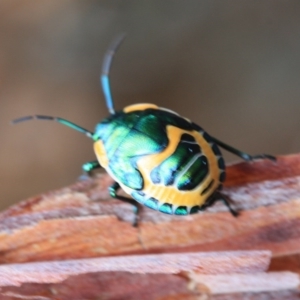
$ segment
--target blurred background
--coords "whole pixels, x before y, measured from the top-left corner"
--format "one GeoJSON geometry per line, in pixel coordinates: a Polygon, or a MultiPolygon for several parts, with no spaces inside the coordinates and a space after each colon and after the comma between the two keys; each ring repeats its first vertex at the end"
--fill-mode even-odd
{"type": "MultiPolygon", "coordinates": [[[[251,153],[287,154],[300,151],[300,1],[250,1],[232,0],[144,1],[134,0],[128,1],[36,0],[0,0],[0,7],[0,178],[0,204],[2,208],[33,195],[73,183],[81,175],[81,166],[84,162],[95,159],[91,141],[81,134],[56,123],[34,121],[13,126],[9,124],[12,119],[29,114],[43,114],[63,117],[93,131],[95,124],[108,115],[98,80],[103,56],[112,39],[120,33],[127,32],[127,38],[116,55],[111,73],[111,85],[116,108],[121,109],[125,106],[139,102],[148,102],[172,109],[193,120],[214,136],[244,151],[251,153]]],[[[234,156],[225,153],[227,161],[237,160],[234,156]]]]}

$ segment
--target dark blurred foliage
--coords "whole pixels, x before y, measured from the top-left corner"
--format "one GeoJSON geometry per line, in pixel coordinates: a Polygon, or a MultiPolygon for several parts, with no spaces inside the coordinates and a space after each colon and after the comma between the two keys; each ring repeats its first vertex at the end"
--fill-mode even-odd
{"type": "MultiPolygon", "coordinates": [[[[0,73],[1,203],[2,208],[26,197],[71,183],[81,174],[81,164],[94,158],[91,141],[84,136],[58,124],[36,121],[13,126],[9,125],[10,120],[20,116],[37,113],[61,116],[92,130],[95,124],[108,114],[99,85],[99,74],[103,56],[109,43],[119,33],[126,32],[128,36],[116,56],[111,73],[111,83],[116,107],[120,109],[129,104],[140,102],[152,102],[179,112],[183,115],[195,121],[213,135],[247,152],[281,154],[300,151],[299,120],[300,102],[300,4],[299,0],[291,1],[192,0],[184,1],[121,1],[40,0],[1,0],[0,5],[0,73]]],[[[225,154],[229,161],[235,157],[225,154]]]]}

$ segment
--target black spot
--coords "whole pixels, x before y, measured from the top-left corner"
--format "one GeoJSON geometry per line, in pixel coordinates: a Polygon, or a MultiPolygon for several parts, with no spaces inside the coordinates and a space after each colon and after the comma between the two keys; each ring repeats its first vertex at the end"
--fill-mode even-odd
{"type": "Polygon", "coordinates": [[[204,131],[203,131],[202,135],[203,137],[207,142],[211,142],[211,139],[208,133],[204,131]]]}
{"type": "Polygon", "coordinates": [[[216,156],[221,156],[221,153],[218,147],[214,142],[211,146],[211,147],[213,151],[216,156]]]}
{"type": "Polygon", "coordinates": [[[203,195],[207,193],[211,188],[214,182],[214,180],[211,180],[207,187],[201,192],[201,195],[203,195]]]}
{"type": "Polygon", "coordinates": [[[218,160],[218,165],[219,169],[224,170],[225,170],[225,163],[223,158],[221,156],[218,160]]]}
{"type": "Polygon", "coordinates": [[[223,173],[222,171],[219,177],[219,181],[221,182],[224,182],[226,178],[226,174],[224,170],[223,173]]]}
{"type": "Polygon", "coordinates": [[[189,134],[186,134],[186,133],[181,136],[181,141],[186,142],[195,142],[195,140],[193,136],[189,134]]]}
{"type": "Polygon", "coordinates": [[[199,206],[193,206],[190,211],[190,214],[194,214],[199,212],[199,206]]]}

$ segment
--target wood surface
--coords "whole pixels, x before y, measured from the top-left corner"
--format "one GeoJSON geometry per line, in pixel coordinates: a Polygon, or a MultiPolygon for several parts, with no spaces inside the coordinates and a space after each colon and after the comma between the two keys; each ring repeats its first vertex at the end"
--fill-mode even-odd
{"type": "Polygon", "coordinates": [[[131,205],[110,199],[106,188],[113,182],[106,173],[100,173],[91,178],[85,178],[67,187],[33,197],[13,206],[0,214],[0,284],[2,299],[62,299],[102,299],[100,295],[105,295],[106,299],[201,299],[238,299],[299,299],[300,246],[300,154],[278,157],[277,162],[261,160],[250,163],[242,162],[227,166],[227,177],[223,192],[233,200],[233,205],[241,214],[235,219],[220,202],[204,212],[186,217],[165,215],[142,207],[138,226],[133,226],[134,214],[131,205]]]}

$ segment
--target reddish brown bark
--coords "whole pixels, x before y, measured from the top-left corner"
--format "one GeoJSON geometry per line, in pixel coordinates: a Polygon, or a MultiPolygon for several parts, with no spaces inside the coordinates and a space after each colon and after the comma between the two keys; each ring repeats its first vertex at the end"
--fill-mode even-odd
{"type": "MultiPolygon", "coordinates": [[[[240,210],[240,217],[234,218],[220,202],[205,212],[185,217],[168,216],[146,208],[142,209],[138,226],[133,228],[134,213],[130,205],[109,199],[107,188],[112,182],[108,175],[102,174],[76,183],[68,187],[25,200],[0,214],[0,261],[8,265],[0,267],[3,299],[14,299],[19,295],[44,295],[45,299],[56,299],[52,292],[47,294],[47,290],[59,289],[60,299],[77,299],[74,295],[70,296],[75,290],[69,289],[73,284],[83,287],[77,295],[78,299],[84,299],[90,290],[88,281],[96,292],[111,295],[106,299],[124,299],[118,293],[123,293],[125,299],[193,299],[204,293],[216,299],[225,299],[229,295],[258,299],[265,293],[276,299],[277,295],[288,295],[289,299],[297,299],[298,295],[299,276],[295,273],[287,273],[282,271],[300,272],[299,262],[300,246],[300,155],[291,155],[283,157],[279,157],[276,163],[266,160],[249,163],[233,164],[227,168],[227,179],[224,192],[234,200],[234,206],[240,210]],[[86,260],[84,272],[76,272],[76,263],[85,262],[76,260],[117,255],[125,262],[129,262],[128,254],[155,255],[151,258],[163,268],[154,275],[142,265],[147,261],[147,256],[140,256],[140,265],[135,269],[101,269],[93,270],[86,260]],[[195,262],[203,275],[194,277],[195,267],[182,267],[176,270],[176,275],[166,273],[180,257],[192,258],[192,251],[202,255],[202,260],[195,262]],[[39,266],[29,262],[48,261],[48,268],[52,270],[51,276],[47,272],[45,280],[35,281],[29,276],[39,266]],[[225,269],[222,253],[215,255],[215,251],[249,250],[244,256],[241,263],[236,264],[240,252],[230,252],[234,258],[225,269]],[[283,272],[277,273],[262,273],[268,265],[268,255],[261,260],[257,258],[267,252],[251,252],[255,250],[270,250],[272,254],[270,270],[283,272]],[[180,253],[173,263],[164,265],[159,253],[180,253]],[[50,279],[59,274],[59,268],[55,269],[56,263],[69,266],[66,276],[54,282],[50,279]],[[17,272],[23,268],[12,263],[25,262],[30,271],[25,275],[17,272]],[[134,298],[147,289],[155,291],[147,298],[134,298]],[[113,286],[116,278],[125,284],[117,289],[113,286]],[[137,288],[140,281],[145,282],[149,281],[149,285],[143,285],[143,289],[137,288]],[[57,261],[75,259],[75,265],[70,265],[66,262],[57,261]],[[242,277],[234,274],[243,266],[242,277]],[[22,287],[12,287],[14,281],[22,287]],[[142,270],[145,274],[138,274],[137,269],[142,270]],[[200,252],[208,252],[206,258],[200,252]],[[228,289],[222,287],[225,281],[228,289]],[[166,284],[161,287],[162,279],[166,284]],[[10,269],[18,273],[9,273],[10,269]],[[252,273],[253,267],[257,273],[252,273]],[[209,269],[212,275],[207,275],[209,269]]],[[[101,264],[107,264],[111,258],[102,258],[101,264]]],[[[41,273],[37,273],[39,279],[43,278],[41,273]]]]}

